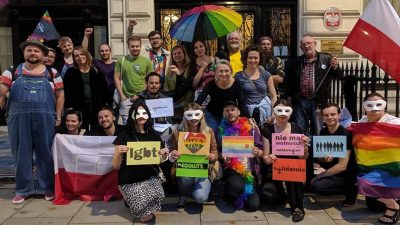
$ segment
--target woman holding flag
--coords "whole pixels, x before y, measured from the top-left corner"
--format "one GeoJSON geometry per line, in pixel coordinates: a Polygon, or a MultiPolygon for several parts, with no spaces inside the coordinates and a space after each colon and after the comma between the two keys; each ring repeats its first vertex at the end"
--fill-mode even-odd
{"type": "Polygon", "coordinates": [[[400,118],[395,117],[390,115],[385,112],[386,102],[381,94],[375,93],[371,93],[364,98],[363,108],[366,112],[366,116],[361,119],[358,124],[352,124],[350,129],[353,133],[353,142],[356,152],[357,160],[360,170],[358,177],[359,194],[365,195],[367,207],[372,211],[381,211],[386,210],[384,215],[377,221],[383,224],[395,224],[399,221],[400,213],[399,203],[395,201],[400,198],[400,160],[399,153],[400,145],[398,141],[400,128],[400,118]]]}

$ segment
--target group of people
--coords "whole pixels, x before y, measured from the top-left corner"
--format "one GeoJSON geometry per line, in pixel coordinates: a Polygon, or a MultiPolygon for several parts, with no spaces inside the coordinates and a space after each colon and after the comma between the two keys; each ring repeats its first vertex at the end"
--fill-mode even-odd
{"type": "MultiPolygon", "coordinates": [[[[339,124],[340,110],[337,104],[328,103],[331,78],[343,76],[336,57],[315,51],[316,42],[310,35],[301,38],[300,47],[304,54],[289,62],[285,71],[280,58],[273,55],[272,38],[261,37],[258,45],[251,45],[241,52],[241,34],[235,31],[227,36],[227,49],[213,56],[207,55],[207,44],[203,41],[194,41],[192,59],[183,45],[175,45],[170,52],[162,47],[163,39],[159,31],[151,31],[148,36],[151,46],[142,51],[141,38],[132,34],[136,21],[130,21],[128,43],[129,55],[121,57],[114,63],[111,59],[111,47],[105,43],[99,46],[100,60],[93,59],[86,47],[93,29],[87,27],[82,46],[74,47],[71,39],[67,37],[60,38],[59,45],[64,55],[54,62],[55,51],[34,40],[28,40],[20,45],[26,62],[8,69],[1,75],[0,100],[3,106],[7,98],[8,127],[12,152],[16,167],[16,195],[12,201],[15,205],[21,203],[31,194],[43,194],[46,200],[54,200],[54,179],[51,146],[55,132],[74,135],[116,136],[112,165],[119,173],[118,185],[126,205],[137,219],[144,223],[153,220],[155,212],[161,210],[161,204],[167,190],[178,191],[177,211],[184,212],[186,199],[191,196],[200,204],[208,201],[212,193],[239,209],[257,211],[261,204],[278,204],[289,203],[293,222],[303,221],[305,214],[303,203],[304,193],[311,191],[321,194],[345,194],[344,206],[355,205],[357,197],[357,165],[352,144],[352,134],[339,124]],[[176,162],[181,156],[178,147],[179,132],[207,133],[211,137],[209,151],[206,157],[209,161],[209,178],[175,177],[176,162]],[[312,135],[346,135],[347,142],[345,158],[334,158],[330,156],[314,159],[310,145],[312,135]],[[127,142],[160,141],[162,147],[158,150],[161,160],[161,165],[127,165],[127,142]],[[306,160],[306,182],[279,181],[272,179],[272,167],[277,158],[298,158],[306,160]],[[303,134],[304,156],[279,156],[272,154],[272,133],[303,134]],[[223,136],[254,136],[253,158],[223,157],[221,153],[223,136]],[[153,119],[145,99],[173,98],[175,116],[153,119]],[[154,128],[154,123],[171,123],[170,136],[154,128]],[[314,176],[314,167],[316,162],[326,170],[322,173],[314,176]],[[32,173],[32,156],[34,152],[36,157],[36,177],[32,173]],[[166,177],[167,186],[161,181],[160,174],[166,177]],[[285,92],[280,93],[282,83],[286,84],[285,92]]],[[[386,103],[381,95],[374,93],[366,96],[364,107],[367,115],[359,122],[385,122],[400,124],[400,120],[385,113],[386,103]]],[[[387,211],[378,221],[385,224],[395,224],[399,219],[399,195],[389,199],[371,196],[366,198],[368,207],[387,211]]]]}

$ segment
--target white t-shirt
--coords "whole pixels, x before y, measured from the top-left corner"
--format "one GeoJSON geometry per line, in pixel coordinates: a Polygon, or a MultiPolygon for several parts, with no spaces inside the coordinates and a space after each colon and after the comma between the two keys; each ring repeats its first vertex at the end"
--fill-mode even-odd
{"type": "MultiPolygon", "coordinates": [[[[400,125],[400,118],[387,114],[386,114],[377,122],[383,122],[396,125],[400,125]]],[[[366,115],[362,117],[359,121],[360,122],[368,122],[368,119],[366,115]]]]}

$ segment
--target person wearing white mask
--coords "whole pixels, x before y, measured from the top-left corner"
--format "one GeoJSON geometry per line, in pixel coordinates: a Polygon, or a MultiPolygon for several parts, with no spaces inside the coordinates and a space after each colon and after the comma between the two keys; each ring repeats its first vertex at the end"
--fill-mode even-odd
{"type": "Polygon", "coordinates": [[[154,212],[161,210],[161,203],[165,196],[162,185],[162,180],[158,177],[160,169],[158,165],[127,165],[127,160],[128,142],[159,141],[161,144],[161,148],[158,153],[161,158],[161,162],[167,163],[167,159],[169,151],[154,130],[150,112],[143,100],[136,100],[133,104],[129,111],[126,129],[119,134],[113,143],[115,146],[115,152],[112,161],[112,165],[114,169],[118,169],[119,178],[118,185],[125,202],[126,206],[129,207],[135,219],[143,223],[149,222],[155,218],[154,212]]]}
{"type": "MultiPolygon", "coordinates": [[[[181,123],[178,127],[174,134],[177,143],[178,142],[179,132],[183,132],[204,133],[210,134],[211,138],[210,142],[209,153],[206,157],[209,159],[210,163],[209,168],[213,168],[214,164],[218,157],[217,145],[213,130],[207,125],[204,114],[200,105],[196,103],[190,103],[184,107],[184,117],[181,123]]],[[[185,202],[187,197],[192,196],[198,204],[202,204],[207,201],[211,188],[211,183],[214,177],[210,176],[212,175],[209,171],[209,178],[178,177],[177,180],[179,192],[179,197],[177,205],[177,212],[183,212],[185,208],[185,202]]],[[[174,162],[180,157],[180,153],[176,150],[173,150],[169,157],[170,162],[174,162]]]]}
{"type": "MultiPolygon", "coordinates": [[[[303,204],[304,190],[303,183],[299,182],[291,182],[285,181],[286,193],[282,181],[272,180],[272,168],[273,164],[278,158],[278,157],[272,154],[272,134],[275,133],[300,134],[304,134],[301,128],[296,125],[289,122],[293,110],[289,102],[285,99],[280,99],[274,104],[273,111],[275,115],[276,123],[266,126],[262,131],[262,135],[270,141],[266,143],[268,151],[265,151],[263,156],[262,173],[263,174],[260,191],[261,200],[266,204],[281,204],[288,200],[291,210],[293,222],[299,222],[304,219],[305,213],[303,204]]],[[[303,136],[302,140],[304,144],[304,156],[279,156],[279,158],[302,158],[307,160],[308,156],[308,146],[309,140],[307,136],[303,136]]]]}
{"type": "MultiPolygon", "coordinates": [[[[396,125],[400,125],[400,118],[388,114],[385,110],[387,103],[384,99],[384,97],[378,93],[371,93],[364,98],[363,107],[366,113],[367,114],[358,121],[361,122],[376,122],[387,123],[396,125]]],[[[366,196],[366,204],[369,210],[374,212],[385,211],[385,213],[378,221],[379,223],[386,224],[396,224],[400,217],[400,213],[399,200],[386,198],[377,198],[366,196]]],[[[377,181],[385,178],[377,177],[376,176],[377,181]]],[[[374,187],[367,187],[373,190],[374,190],[374,187]]]]}

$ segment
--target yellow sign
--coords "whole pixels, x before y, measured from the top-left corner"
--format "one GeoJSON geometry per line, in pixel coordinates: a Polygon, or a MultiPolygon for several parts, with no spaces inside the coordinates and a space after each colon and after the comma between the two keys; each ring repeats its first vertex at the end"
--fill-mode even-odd
{"type": "Polygon", "coordinates": [[[321,40],[321,52],[332,54],[332,55],[343,54],[343,40],[321,40]]]}
{"type": "Polygon", "coordinates": [[[208,155],[210,150],[210,142],[211,138],[210,134],[202,133],[183,132],[179,132],[178,146],[178,150],[181,154],[200,155],[208,155]]]}
{"type": "Polygon", "coordinates": [[[143,165],[160,164],[160,156],[158,153],[160,149],[161,144],[158,140],[153,142],[128,142],[127,144],[128,148],[127,155],[127,165],[143,165]]]}

